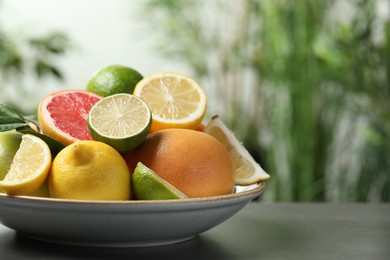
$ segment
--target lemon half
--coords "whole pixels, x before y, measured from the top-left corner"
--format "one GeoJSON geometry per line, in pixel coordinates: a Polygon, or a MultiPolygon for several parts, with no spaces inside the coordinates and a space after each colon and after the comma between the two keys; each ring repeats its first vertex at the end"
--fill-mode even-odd
{"type": "Polygon", "coordinates": [[[170,72],[162,72],[143,78],[136,86],[133,94],[142,98],[149,106],[152,112],[153,120],[151,131],[153,132],[159,130],[169,128],[181,128],[194,129],[199,126],[205,114],[207,103],[207,98],[205,92],[196,81],[189,77],[178,73],[170,72]]]}

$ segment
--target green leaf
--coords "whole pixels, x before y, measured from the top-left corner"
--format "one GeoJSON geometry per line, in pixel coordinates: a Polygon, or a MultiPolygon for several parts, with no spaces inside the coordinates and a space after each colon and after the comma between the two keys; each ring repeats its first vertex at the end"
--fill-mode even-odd
{"type": "Polygon", "coordinates": [[[19,118],[16,118],[8,115],[4,113],[3,115],[0,110],[0,124],[22,123],[25,122],[25,121],[19,118]]]}
{"type": "Polygon", "coordinates": [[[19,127],[26,126],[30,124],[34,124],[38,127],[34,120],[30,119],[30,117],[28,116],[23,115],[21,111],[14,107],[10,105],[4,104],[0,104],[0,131],[6,131],[18,128],[19,127]]]}
{"type": "Polygon", "coordinates": [[[3,132],[12,130],[22,127],[28,126],[28,124],[26,123],[8,123],[6,124],[0,124],[0,132],[3,132]]]}
{"type": "Polygon", "coordinates": [[[30,134],[38,137],[45,141],[46,143],[49,147],[51,151],[52,157],[54,158],[65,146],[54,139],[50,138],[50,137],[39,133],[35,131],[35,130],[28,126],[24,126],[26,127],[21,127],[16,129],[16,131],[17,131],[24,134],[30,134]]]}
{"type": "Polygon", "coordinates": [[[39,128],[37,124],[29,117],[31,116],[24,115],[16,108],[10,105],[4,104],[0,104],[0,132],[15,130],[24,134],[30,134],[38,137],[45,141],[49,147],[51,151],[53,157],[66,146],[53,139],[43,134],[39,133],[39,128]],[[37,127],[38,131],[31,128],[30,124],[34,124],[37,127]]]}

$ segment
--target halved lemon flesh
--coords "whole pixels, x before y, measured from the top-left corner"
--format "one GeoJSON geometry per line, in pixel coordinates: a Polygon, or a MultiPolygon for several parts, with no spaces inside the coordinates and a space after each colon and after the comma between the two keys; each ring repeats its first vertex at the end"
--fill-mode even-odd
{"type": "Polygon", "coordinates": [[[136,86],[133,94],[142,98],[147,103],[151,110],[153,119],[151,130],[152,132],[163,129],[170,128],[179,128],[196,129],[201,123],[206,111],[207,99],[205,92],[196,81],[189,77],[178,73],[170,72],[161,72],[144,78],[136,86]]]}
{"type": "Polygon", "coordinates": [[[228,151],[230,157],[232,161],[235,172],[235,185],[249,185],[263,181],[269,179],[270,177],[254,159],[242,144],[238,140],[218,116],[214,116],[211,120],[207,125],[204,132],[216,138],[219,142],[223,144],[228,151]]]}
{"type": "Polygon", "coordinates": [[[22,141],[13,159],[10,169],[4,178],[0,183],[1,188],[9,195],[28,195],[34,192],[40,188],[46,180],[51,164],[51,159],[52,159],[50,150],[47,144],[41,139],[32,135],[26,134],[22,136],[22,141]]]}

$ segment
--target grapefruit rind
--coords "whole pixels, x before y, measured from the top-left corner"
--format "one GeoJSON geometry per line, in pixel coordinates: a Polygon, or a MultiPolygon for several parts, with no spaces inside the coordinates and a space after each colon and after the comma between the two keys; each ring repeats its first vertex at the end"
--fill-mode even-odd
{"type": "MultiPolygon", "coordinates": [[[[43,133],[59,142],[65,146],[81,140],[88,140],[93,138],[79,138],[67,132],[62,129],[56,124],[56,120],[51,116],[52,112],[48,110],[48,106],[54,98],[62,96],[64,97],[64,104],[66,100],[66,95],[71,94],[80,94],[95,98],[96,98],[96,101],[101,99],[102,97],[88,91],[80,90],[61,90],[48,95],[40,102],[38,110],[38,117],[39,125],[43,133]]],[[[86,119],[86,116],[89,111],[85,111],[83,109],[79,109],[80,116],[84,117],[85,114],[85,131],[88,131],[86,119]],[[85,113],[83,115],[80,113],[85,113]]],[[[70,104],[68,105],[74,107],[76,106],[81,107],[85,104],[80,100],[77,104],[70,104]]],[[[76,123],[74,122],[68,122],[68,124],[76,123]]],[[[76,134],[78,134],[75,130],[76,134]]]]}
{"type": "Polygon", "coordinates": [[[128,164],[130,171],[133,172],[138,162],[141,162],[190,198],[195,198],[217,196],[231,194],[234,190],[234,169],[228,153],[224,146],[213,137],[205,133],[194,130],[174,128],[176,129],[165,129],[151,133],[142,145],[135,150],[123,156],[128,164]]]}

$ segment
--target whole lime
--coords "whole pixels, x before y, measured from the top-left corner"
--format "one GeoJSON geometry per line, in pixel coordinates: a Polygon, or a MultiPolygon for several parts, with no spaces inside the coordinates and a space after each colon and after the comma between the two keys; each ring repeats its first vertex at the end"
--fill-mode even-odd
{"type": "Polygon", "coordinates": [[[136,85],[143,77],[140,73],[132,68],[126,66],[120,65],[109,65],[109,66],[102,68],[94,73],[88,81],[86,90],[94,93],[104,97],[120,93],[125,93],[132,94],[136,85]]]}
{"type": "MultiPolygon", "coordinates": [[[[0,180],[3,180],[5,176],[8,172],[11,164],[16,152],[19,148],[22,138],[22,134],[15,131],[9,131],[5,132],[0,132],[0,180]]],[[[1,188],[0,187],[0,192],[3,192],[1,188]]]]}

